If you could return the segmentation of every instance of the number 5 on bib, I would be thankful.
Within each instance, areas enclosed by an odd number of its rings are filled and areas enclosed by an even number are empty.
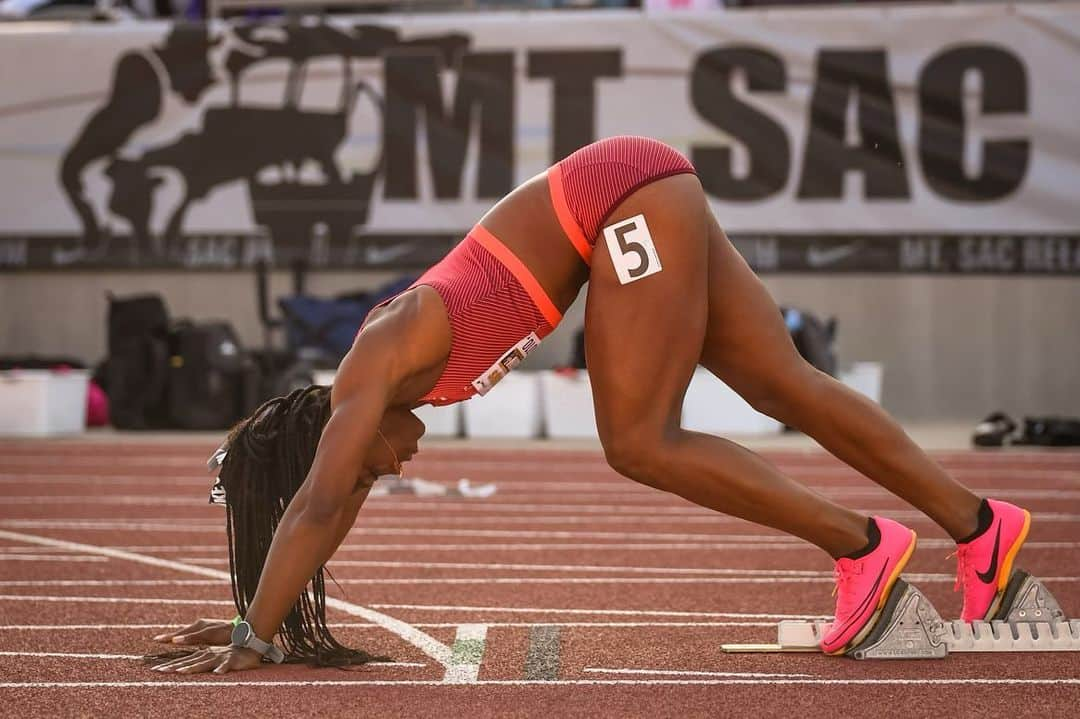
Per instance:
[[[662,267],[643,213],[605,227],[603,231],[611,259],[620,283],[625,285],[661,271]]]

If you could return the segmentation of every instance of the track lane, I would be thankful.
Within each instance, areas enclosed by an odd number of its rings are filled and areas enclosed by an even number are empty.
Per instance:
[[[473,715],[514,706],[521,716],[551,715],[534,706],[558,706],[558,716],[595,715],[598,708],[625,715],[675,716],[715,715],[720,705],[742,712],[771,703],[818,716],[825,695],[869,702],[886,695],[916,717],[920,708],[984,698],[998,706],[1034,707],[1053,713],[1079,697],[1073,685],[982,685],[969,682],[1026,678],[1053,681],[1070,677],[1068,655],[954,657],[939,663],[866,664],[815,656],[735,657],[718,654],[716,643],[731,641],[764,641],[773,630],[704,616],[698,626],[671,626],[683,617],[498,612],[491,607],[642,611],[759,612],[764,603],[775,613],[828,613],[829,562],[810,547],[770,547],[780,536],[745,523],[704,519],[697,509],[642,523],[640,509],[687,509],[683,501],[633,485],[607,471],[596,455],[440,450],[413,471],[447,484],[462,476],[500,483],[500,491],[489,505],[398,497],[371,501],[343,556],[354,561],[399,562],[406,566],[345,564],[335,571],[353,600],[389,606],[381,610],[420,626],[443,643],[453,642],[455,626],[465,622],[491,623],[480,682],[507,681],[515,684],[479,684],[466,689],[418,684],[315,686],[302,683],[337,673],[289,667],[304,679],[278,680],[274,671],[252,673],[243,680],[268,684],[252,695],[246,686],[228,686],[228,702],[248,694],[256,705],[286,701],[303,711],[346,706],[362,697],[365,706],[417,715]],[[205,506],[206,477],[183,469],[159,485],[141,482],[148,461],[105,462],[117,448],[106,444],[88,451],[61,450],[58,461],[37,459],[40,444],[14,458],[0,456],[0,494],[15,486],[14,497],[88,496],[93,492],[176,498],[176,504],[45,502],[14,503],[0,508],[0,529],[120,547],[205,547],[193,552],[140,550],[169,560],[207,559],[203,566],[220,570],[223,554],[210,549],[222,536],[221,510]],[[1080,475],[1079,455],[1018,455],[945,455],[943,460],[985,488],[1009,488],[1049,519],[1037,523],[1021,563],[1042,573],[1068,575],[1078,555],[1076,548],[1053,545],[1080,541],[1073,515],[1080,515],[1080,503],[1070,495]],[[142,670],[119,663],[115,669],[141,685],[129,688],[99,685],[34,689],[36,708],[60,707],[57,697],[78,696],[82,707],[134,708],[152,698],[161,709],[199,717],[197,693],[226,691],[222,688],[151,686]],[[803,453],[769,453],[776,462],[847,505],[886,510],[904,507],[826,457]],[[70,623],[83,616],[134,623],[149,616],[160,622],[187,622],[189,605],[55,604],[78,612],[26,602],[0,602],[4,618],[22,604],[34,611],[27,624]],[[78,574],[85,580],[171,579],[179,574],[124,570],[120,561],[87,566],[0,560],[0,581],[51,581]],[[150,598],[228,598],[227,586],[126,586],[122,583],[93,587],[0,587],[0,595],[144,596]],[[75,641],[59,630],[5,630],[0,637],[0,651],[9,640],[91,653],[103,635],[119,655],[128,641],[148,643],[139,630],[84,630]],[[931,542],[917,553],[911,570],[935,575],[920,586],[945,614],[959,599],[951,593],[945,536],[927,524],[916,528]],[[522,684],[535,627],[559,627],[559,680],[610,684]],[[715,675],[705,684],[679,683],[674,672],[812,674],[810,685]],[[723,570],[744,570],[739,575],[570,569],[492,568],[499,564]],[[195,465],[212,446],[168,444],[149,452],[170,466]],[[530,543],[635,544],[642,547],[496,548],[483,545]],[[343,639],[365,646],[386,640],[377,629],[340,628]],[[1051,587],[1066,606],[1080,601],[1078,582],[1064,581]],[[740,545],[729,549],[694,546],[649,550],[654,541]],[[754,575],[751,570],[819,571],[811,577]],[[53,669],[44,657],[34,671],[63,679],[64,659]],[[626,515],[583,509],[613,502],[630,508]],[[0,699],[25,697],[26,688],[0,686]],[[397,608],[404,604],[453,607],[455,612]],[[970,683],[926,687],[925,677]],[[879,685],[849,683],[877,679],[895,682]],[[532,512],[529,505],[563,505]],[[0,557],[18,544],[2,543]],[[92,674],[102,669],[84,666],[76,671]],[[54,526],[17,526],[29,520]],[[3,481],[23,471],[22,482]],[[367,543],[389,545],[374,552]]]

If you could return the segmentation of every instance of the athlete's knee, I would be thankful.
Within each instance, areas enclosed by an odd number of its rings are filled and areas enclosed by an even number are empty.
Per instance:
[[[602,433],[601,440],[606,460],[611,468],[622,475],[648,485],[659,487],[664,477],[664,458],[668,453],[666,449],[667,440],[662,432],[641,428]]]

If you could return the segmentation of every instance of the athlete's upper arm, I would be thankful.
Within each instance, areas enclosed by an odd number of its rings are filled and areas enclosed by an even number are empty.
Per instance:
[[[358,474],[362,469],[366,451],[374,438],[387,407],[395,403],[398,390],[410,377],[429,368],[449,351],[449,326],[437,295],[438,306],[432,306],[426,292],[411,292],[392,303],[391,307],[366,326],[339,367],[332,391],[332,412],[322,435],[311,470],[302,490],[298,493],[311,516],[320,520],[331,517],[348,506],[348,500],[354,493]]]

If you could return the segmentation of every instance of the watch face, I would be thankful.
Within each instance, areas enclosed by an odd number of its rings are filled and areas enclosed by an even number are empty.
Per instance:
[[[245,621],[241,621],[233,630],[231,636],[231,644],[235,646],[245,646],[252,631],[250,624]]]

